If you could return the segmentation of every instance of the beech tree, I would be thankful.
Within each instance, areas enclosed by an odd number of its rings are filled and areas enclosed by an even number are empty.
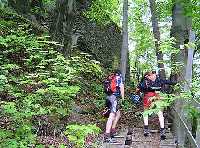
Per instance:
[[[123,40],[122,42],[121,57],[121,63],[120,63],[123,80],[125,81],[126,70],[127,66],[127,61],[128,55],[127,57],[128,49],[128,0],[124,0],[123,3],[123,14],[122,29],[122,36]]]

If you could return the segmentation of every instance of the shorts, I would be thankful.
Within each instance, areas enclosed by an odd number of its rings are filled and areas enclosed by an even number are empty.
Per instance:
[[[159,97],[159,94],[155,92],[148,92],[144,94],[143,105],[145,109],[148,109],[151,105],[152,101],[149,99],[152,97]]]
[[[118,110],[118,100],[116,96],[114,95],[109,95],[111,96],[107,96],[106,101],[106,105],[110,110],[111,113],[116,113]]]

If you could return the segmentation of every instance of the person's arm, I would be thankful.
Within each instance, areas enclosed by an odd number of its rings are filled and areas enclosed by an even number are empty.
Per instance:
[[[162,85],[163,84],[174,85],[176,84],[176,82],[169,80],[164,79],[166,80],[161,80]]]
[[[123,80],[122,77],[122,75],[118,75],[117,78],[117,83],[120,89],[120,93],[122,98],[123,101],[124,99],[124,93],[125,93]]]
[[[143,92],[148,89],[147,86],[147,85],[145,80],[141,80],[141,81],[136,88],[135,93],[138,94],[141,92]]]
[[[140,90],[140,88],[138,86],[135,91],[135,94],[139,94]]]
[[[120,89],[122,100],[124,100],[124,84],[121,84],[120,87]]]

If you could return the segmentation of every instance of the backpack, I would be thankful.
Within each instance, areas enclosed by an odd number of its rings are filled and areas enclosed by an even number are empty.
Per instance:
[[[133,103],[137,105],[140,105],[142,100],[141,96],[136,94],[130,94],[130,98]]]
[[[103,84],[104,88],[104,92],[109,95],[110,95],[117,91],[116,76],[115,74],[113,74],[109,75],[106,79],[107,80],[104,80]]]

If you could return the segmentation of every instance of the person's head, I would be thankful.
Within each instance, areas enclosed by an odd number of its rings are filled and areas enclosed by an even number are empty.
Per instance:
[[[153,81],[156,79],[156,72],[154,71],[149,71],[145,73],[144,76],[144,77]]]
[[[117,70],[114,70],[114,73],[118,75],[121,75],[121,71],[119,69],[115,69]]]
[[[156,74],[156,71],[154,70],[150,71],[153,73],[151,74]]]
[[[153,74],[151,76],[153,80],[155,80],[157,76],[156,71],[152,71],[151,73]]]
[[[150,70],[149,72],[148,70],[146,73],[145,71],[144,78],[148,78],[151,74]]]

